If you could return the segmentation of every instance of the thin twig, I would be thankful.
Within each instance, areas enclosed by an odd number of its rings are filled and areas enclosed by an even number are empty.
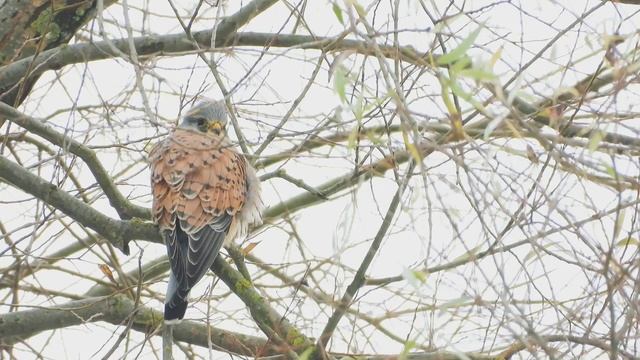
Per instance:
[[[346,290],[333,313],[327,322],[317,342],[317,350],[322,353],[342,317],[351,303],[357,292],[365,283],[367,270],[376,254],[383,240],[386,236],[408,182],[416,165],[414,161],[411,161],[406,175],[400,184],[389,206],[386,214],[380,227],[374,238],[351,283]]]

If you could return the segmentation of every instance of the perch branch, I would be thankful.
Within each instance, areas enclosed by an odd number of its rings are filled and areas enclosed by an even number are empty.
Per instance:
[[[46,308],[41,308],[8,313],[0,315],[0,344],[11,344],[39,332],[82,324],[90,322],[103,321],[118,325],[125,323],[135,309],[132,328],[137,331],[148,333],[158,328],[162,323],[163,314],[147,307],[139,307],[136,311],[134,301],[123,294],[91,298],[69,302],[59,306]],[[188,321],[184,321],[174,327],[174,340],[204,347],[209,347],[208,340],[217,347],[234,354],[252,357],[259,355],[276,355],[281,353],[276,348],[260,338],[204,325]],[[207,340],[207,334],[212,335]]]

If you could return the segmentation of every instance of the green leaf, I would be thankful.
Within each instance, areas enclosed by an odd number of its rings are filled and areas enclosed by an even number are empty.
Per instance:
[[[463,56],[452,64],[450,65],[450,69],[452,73],[452,78],[453,78],[459,74],[459,72],[468,67],[471,63],[471,59],[468,55],[463,55]]]
[[[417,290],[419,290],[422,285],[426,282],[428,275],[426,272],[409,268],[405,268],[402,272],[402,276],[406,282]]]
[[[429,274],[423,271],[413,270],[412,271],[412,272],[415,277],[416,278],[423,283],[425,283],[427,279],[428,275]]]
[[[409,340],[405,342],[404,347],[402,351],[398,356],[398,360],[405,360],[409,357],[408,356],[412,349],[416,348],[416,344],[413,340]]]
[[[465,261],[474,258],[479,253],[481,248],[482,248],[482,244],[472,248],[468,251],[454,259],[453,262],[461,261]]]
[[[603,165],[605,168],[605,170],[609,176],[610,175],[614,179],[618,177],[617,171],[610,165],[608,163],[604,163]]]
[[[469,93],[462,89],[458,83],[453,81],[449,84],[452,92],[456,95],[471,104],[477,109],[483,112],[487,112],[483,104],[477,100]]]
[[[613,238],[618,238],[618,236],[621,230],[624,223],[625,217],[625,211],[624,209],[619,212],[614,225],[614,229]]]
[[[335,15],[339,22],[344,25],[344,20],[342,12],[342,10],[335,2],[332,4],[332,8]]]
[[[466,306],[468,303],[473,301],[474,300],[472,297],[463,295],[459,298],[455,299],[453,299],[442,304],[438,305],[438,309],[442,311],[449,308],[457,308],[462,306]]]
[[[474,31],[466,38],[454,49],[444,54],[437,59],[437,64],[442,65],[450,64],[462,58],[474,43],[478,36],[482,28],[482,25]]]
[[[489,69],[492,70],[497,62],[501,57],[503,49],[502,45],[491,57],[491,58],[489,61]]]
[[[356,147],[357,141],[359,134],[360,126],[358,125],[359,126],[355,126],[349,134],[347,141],[347,147],[350,149],[355,149]]]
[[[637,238],[629,237],[619,241],[616,243],[616,247],[627,247],[632,245],[638,247],[640,247],[640,242]]]
[[[596,130],[597,131],[593,131],[593,132],[589,139],[588,145],[588,149],[590,152],[594,152],[598,147],[604,137],[604,135],[602,131]]]
[[[347,80],[344,68],[342,66],[338,66],[335,71],[334,76],[334,88],[338,94],[342,102],[345,103],[347,102],[346,93],[346,88]]]
[[[453,81],[449,83],[449,84],[451,91],[457,96],[471,103],[473,99],[472,95],[463,89],[457,82]]]
[[[358,119],[358,124],[363,119],[366,109],[365,111],[364,97],[362,93],[360,93],[357,98],[355,104],[352,105],[352,111],[357,121]]]
[[[437,76],[441,86],[441,96],[444,103],[450,115],[454,115],[457,114],[457,110],[451,97],[449,94],[450,86],[450,80],[443,75]]]
[[[303,352],[298,358],[300,360],[310,360],[314,352],[315,348],[314,346],[309,346],[311,347],[306,348]]]
[[[356,2],[355,1],[353,5],[355,9],[359,16],[363,18],[366,17],[367,13],[364,7],[360,4]]]
[[[459,70],[458,75],[461,76],[471,78],[478,81],[493,81],[497,79],[496,75],[486,70],[473,68]]]

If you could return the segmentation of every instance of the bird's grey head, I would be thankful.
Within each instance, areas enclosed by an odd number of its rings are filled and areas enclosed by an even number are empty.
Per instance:
[[[191,129],[206,133],[210,133],[218,135],[224,134],[227,122],[227,109],[225,104],[223,101],[207,100],[199,102],[194,106],[185,114],[179,127]]]

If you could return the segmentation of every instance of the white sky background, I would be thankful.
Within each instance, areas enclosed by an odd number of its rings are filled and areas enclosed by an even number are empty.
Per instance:
[[[388,288],[406,295],[404,300],[384,289],[366,288],[360,292],[359,310],[377,318],[387,311],[405,310],[433,304],[439,309],[420,313],[411,327],[412,314],[381,323],[397,335],[448,350],[490,350],[527,334],[527,326],[541,333],[567,332],[566,315],[541,301],[567,301],[567,308],[579,309],[587,319],[593,311],[588,300],[574,299],[603,289],[605,281],[553,257],[535,253],[528,246],[452,270],[429,275],[425,284],[402,280]],[[180,103],[179,92],[190,98],[204,87],[206,97],[221,97],[207,66],[193,55],[152,59],[143,83],[150,104],[163,127],[157,128],[148,123],[135,81],[135,68],[124,59],[107,60],[66,67],[60,71],[46,73],[20,110],[44,118],[61,109],[69,109],[48,121],[93,146],[132,142],[126,148],[97,150],[102,163],[122,180],[121,191],[141,205],[150,206],[148,172],[143,161],[147,143],[139,140],[165,134],[175,123]],[[474,194],[486,208],[480,209],[489,228],[497,234],[510,219],[503,211],[514,212],[542,168],[523,158],[525,143],[519,140],[478,141],[466,147],[464,162],[473,172],[467,173],[452,161],[450,147],[425,159],[426,183],[416,176],[403,202],[403,208],[367,274],[372,278],[400,275],[409,267],[434,266],[456,259],[476,247],[483,249],[491,242],[463,192]],[[438,30],[458,36],[458,43],[483,23],[484,27],[471,53],[476,61],[485,61],[502,49],[495,71],[504,83],[558,33],[598,1],[466,1],[466,12],[493,3],[497,4],[483,12],[460,16]],[[397,186],[390,171],[385,178],[363,183],[356,191],[344,192],[333,201],[297,212],[292,220],[313,266],[328,259],[356,269],[376,232]],[[548,97],[592,73],[598,67],[606,37],[616,32],[630,38],[618,48],[626,55],[637,43],[638,7],[606,4],[559,40],[524,72],[521,90],[524,99]],[[232,97],[240,116],[241,125],[251,145],[259,145],[302,90],[315,65],[319,51],[272,49]],[[548,190],[532,197],[544,203],[526,226],[509,232],[502,242],[507,244],[611,208],[619,202],[614,192],[561,172],[546,171],[540,184]],[[341,110],[343,122],[337,128],[350,132],[357,124],[336,93],[325,62],[316,82],[284,129],[285,138],[274,142],[264,155],[278,152],[298,142],[322,120]],[[122,330],[105,323],[94,323],[39,335],[28,343],[51,358],[87,359],[101,357]],[[315,186],[353,170],[354,150],[341,145],[287,162],[283,168],[291,175]],[[169,34],[182,32],[167,2],[128,1],[134,37],[144,33]],[[272,303],[281,313],[290,304],[301,309],[287,318],[310,336],[318,336],[332,309],[291,293],[291,287],[268,290],[285,301]],[[342,341],[353,329],[353,317],[343,318],[331,350],[365,353],[399,353],[403,347],[360,320],[354,323],[365,328],[348,346]],[[248,241],[260,242],[252,253],[273,264],[300,262],[300,254],[283,229],[289,225],[278,222]],[[409,96],[409,108],[417,122],[447,122],[437,80],[429,74],[418,79],[419,90]],[[416,1],[400,1],[401,45],[427,50],[433,41],[432,26]],[[11,235],[15,240],[31,234],[36,202],[14,204],[9,201],[29,197],[5,185],[0,188],[0,219],[9,230],[27,225]],[[231,295],[221,302],[215,296],[209,305],[216,309],[209,321],[216,326],[260,336],[243,305]],[[540,240],[539,245],[563,257],[597,264],[599,256],[568,230]],[[241,80],[262,49],[242,48],[214,54],[229,89]],[[316,36],[334,36],[344,30],[327,1],[309,1],[304,20]],[[46,284],[68,293],[84,293],[93,284],[60,271],[42,271],[25,282]],[[277,32],[290,12],[279,3],[243,27],[242,31]],[[45,256],[75,240],[55,225],[43,232],[31,253],[33,257]],[[608,248],[614,223],[613,217],[585,225],[580,231],[590,245]],[[341,296],[354,275],[336,266],[322,265],[327,276],[320,281],[323,291]],[[590,102],[602,112],[635,111],[636,85],[631,85],[613,99]],[[304,191],[276,178],[263,184],[265,204],[273,205]],[[103,262],[88,252],[58,264],[103,279],[97,265]],[[165,253],[162,246],[140,242],[131,245],[132,256],[118,256],[127,270],[136,268],[139,245],[149,261]],[[111,39],[126,37],[121,3],[105,11],[105,26]],[[353,55],[341,63],[355,72],[365,61],[369,89],[384,85],[375,82],[376,60]],[[68,301],[63,298],[46,299],[22,292],[22,305],[50,306]],[[374,23],[379,31],[391,30],[388,4],[382,3]],[[133,108],[119,108],[107,116],[107,111],[73,111],[88,105],[119,104],[124,101]],[[205,322],[206,299],[187,309],[187,318]],[[213,25],[216,9],[205,6],[202,18],[193,29],[208,29]],[[93,205],[109,216],[118,217],[103,196]],[[192,298],[202,296],[214,277],[209,275],[191,293]],[[633,163],[618,163],[620,172],[635,177],[639,171]],[[610,157],[567,149],[581,159],[594,156],[610,163]],[[444,10],[449,1],[428,1],[427,6],[435,12]],[[618,123],[602,129],[630,134],[634,131]],[[192,1],[175,2],[184,15],[192,13]],[[288,268],[288,273],[299,279],[307,264]],[[86,168],[78,167],[85,186],[94,182]],[[623,234],[637,231],[629,225],[633,214],[627,211]],[[501,305],[466,306],[476,298]],[[152,348],[146,343],[139,358],[153,358]],[[234,13],[240,4],[231,4],[222,10],[225,15]],[[3,250],[0,265],[7,265],[13,260]],[[139,344],[142,335],[132,331],[132,346]],[[278,284],[272,277],[256,280],[260,284]],[[163,295],[166,283],[162,280],[153,288]],[[217,285],[214,295],[227,293],[224,283]],[[403,150],[401,138],[394,138],[393,149]],[[141,8],[150,8],[153,14],[142,20]],[[622,192],[622,200],[633,200],[636,194]],[[150,300],[145,305],[161,309],[161,302]],[[51,166],[39,176],[51,178]],[[605,329],[601,323],[593,327],[596,334]],[[287,22],[284,32],[290,32],[293,22]],[[198,352],[207,359],[207,350],[199,348]],[[391,115],[394,105],[387,105],[387,115]],[[381,125],[380,118],[366,125]],[[229,357],[215,352],[213,358]],[[562,68],[575,61],[567,72]],[[153,339],[157,351],[160,339]],[[486,338],[485,326],[492,335]],[[456,42],[446,43],[450,50]],[[558,223],[544,222],[547,217]]]

